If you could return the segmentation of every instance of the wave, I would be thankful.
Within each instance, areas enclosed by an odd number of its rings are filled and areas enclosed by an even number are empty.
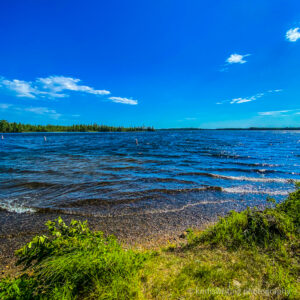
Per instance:
[[[237,172],[254,173],[259,173],[263,174],[270,173],[284,173],[291,174],[286,172],[270,169],[255,169],[251,168],[247,169],[239,168],[203,168],[204,170],[209,171],[231,172]]]
[[[36,209],[24,206],[15,204],[11,204],[8,203],[4,204],[0,204],[0,210],[1,210],[14,213],[19,213],[17,214],[24,213],[35,213],[37,211]]]
[[[31,170],[21,169],[9,167],[8,168],[4,167],[0,167],[0,172],[3,173],[9,173],[26,174],[61,174],[60,172],[49,169],[50,170]]]
[[[287,195],[291,192],[290,190],[286,191],[274,190],[257,190],[245,187],[240,186],[238,187],[234,187],[222,188],[223,191],[228,193],[239,194],[264,194],[276,196],[277,195],[283,195],[283,196]]]
[[[143,195],[146,193],[151,194],[160,193],[169,194],[188,193],[193,192],[212,191],[222,191],[222,188],[217,186],[203,186],[201,187],[197,188],[193,188],[173,189],[163,189],[165,188],[159,189],[160,188],[154,189],[150,189],[141,191],[133,192],[129,192],[119,193],[119,195],[135,195],[139,194]]]
[[[17,182],[13,184],[8,185],[7,188],[22,188],[22,187],[30,189],[46,188],[57,187],[62,186],[62,184],[51,183],[43,182],[29,181],[31,182]]]
[[[188,176],[203,176],[215,178],[219,179],[232,180],[243,181],[262,182],[269,182],[286,183],[290,183],[294,181],[292,179],[276,178],[255,177],[237,176],[228,176],[219,174],[200,172],[187,172],[185,173],[180,173],[177,175]]]
[[[179,212],[191,207],[203,205],[222,204],[231,202],[235,202],[232,200],[222,200],[218,201],[202,201],[194,203],[189,203],[184,205],[180,207],[167,209],[155,209],[137,212],[129,213],[119,213],[111,214],[95,213],[80,211],[74,211],[66,209],[46,208],[41,208],[37,209],[38,214],[39,213],[56,213],[70,215],[75,215],[89,217],[120,217],[133,216],[140,215],[159,214],[168,213]]]
[[[208,186],[204,187],[198,188],[174,189],[152,189],[134,192],[126,192],[118,193],[116,197],[112,200],[103,198],[96,198],[82,199],[58,205],[61,207],[81,207],[89,205],[90,206],[114,206],[122,204],[128,204],[132,203],[145,201],[149,199],[153,200],[156,199],[161,198],[163,194],[172,195],[186,193],[191,193],[209,191],[214,191],[221,192],[223,188],[216,186]]]
[[[293,190],[282,191],[284,190],[268,190],[270,189],[261,190],[251,186],[224,187],[214,186],[206,186],[201,188],[171,189],[154,189],[137,192],[122,193],[124,198],[114,199],[114,200],[102,198],[98,198],[82,199],[58,205],[57,207],[29,207],[12,203],[4,203],[0,204],[0,211],[2,210],[15,213],[57,213],[81,215],[91,215],[86,213],[83,211],[67,211],[70,209],[78,207],[78,208],[86,206],[108,207],[108,208],[119,205],[128,204],[145,201],[149,199],[154,200],[162,197],[163,194],[167,194],[171,195],[183,193],[187,193],[211,191],[235,194],[262,194],[275,196],[278,195],[287,195]],[[172,212],[179,211],[191,206],[194,206],[208,204],[219,204],[225,202],[235,202],[232,200],[222,200],[218,201],[202,201],[195,203],[189,203],[179,208],[175,208],[156,210],[152,212],[148,211],[141,212],[141,214]]]
[[[113,180],[111,181],[89,182],[77,183],[67,184],[52,182],[43,182],[31,181],[23,182],[18,181],[12,184],[11,181],[1,182],[4,184],[9,184],[4,188],[16,188],[37,189],[43,189],[43,188],[59,190],[66,190],[74,192],[74,191],[78,191],[83,190],[89,188],[93,188],[109,186],[117,185],[126,183],[129,180]],[[108,189],[106,190],[102,189],[102,191],[104,191],[109,192],[114,190],[112,189]]]
[[[189,203],[179,208],[169,209],[160,209],[148,211],[141,213],[139,214],[157,214],[173,212],[177,212],[182,211],[190,207],[192,207],[202,205],[217,204],[221,204],[231,202],[233,202],[233,200],[222,200],[218,201],[204,201],[193,203]],[[120,216],[128,216],[133,215],[135,214],[123,214]]]
[[[226,164],[233,164],[246,166],[253,167],[278,167],[281,165],[277,164],[261,163],[257,163],[243,162],[233,161],[235,162],[229,161],[227,162],[225,161],[221,163]]]
[[[122,171],[138,170],[142,170],[144,169],[138,166],[125,166],[123,167],[104,167],[100,170],[107,171],[117,171],[115,172]]]
[[[164,183],[166,182],[186,184],[196,184],[196,182],[192,181],[179,179],[173,178],[169,178],[151,177],[146,177],[148,178],[144,178],[136,179],[135,182],[141,182],[139,181],[146,183],[155,183],[159,182]]]
[[[245,160],[253,158],[254,157],[248,156],[238,155],[234,154],[218,153],[208,153],[204,155],[207,156],[218,158],[234,159],[235,160],[239,159],[243,159]]]

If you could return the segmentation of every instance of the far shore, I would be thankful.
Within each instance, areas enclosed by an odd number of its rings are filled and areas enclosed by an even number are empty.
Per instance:
[[[126,127],[125,130],[77,130],[79,131],[61,130],[39,131],[35,130],[11,131],[1,131],[0,129],[0,134],[25,133],[38,133],[42,134],[53,133],[92,133],[133,133],[131,134],[137,133],[141,133],[161,131],[300,131],[300,127],[259,127],[237,128],[194,128],[195,127],[187,128],[160,128],[156,129],[148,127],[144,129],[139,129],[133,126],[134,130],[128,130]]]

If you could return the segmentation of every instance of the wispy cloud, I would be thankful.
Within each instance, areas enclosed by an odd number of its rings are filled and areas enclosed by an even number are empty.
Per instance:
[[[24,111],[27,111],[35,114],[42,115],[46,115],[52,118],[57,119],[62,116],[62,115],[56,112],[56,110],[47,108],[48,107],[27,107],[29,108],[24,108]]]
[[[37,78],[34,82],[15,79],[11,80],[0,78],[0,87],[2,87],[15,92],[17,97],[36,98],[39,96],[44,97],[56,98],[67,97],[69,96],[68,91],[77,92],[87,93],[97,95],[107,95],[111,93],[106,90],[98,90],[88,86],[79,84],[81,80],[75,78],[60,76],[50,76],[45,78]]]
[[[17,97],[24,97],[31,98],[35,98],[39,91],[36,88],[32,87],[32,84],[33,83],[15,79],[13,80],[9,80],[2,78],[0,78],[0,87],[3,87],[15,92]]]
[[[262,116],[277,116],[291,111],[289,110],[282,110],[280,111],[273,111],[259,112],[258,114]]]
[[[12,104],[2,103],[0,103],[0,109],[5,110],[12,106]]]
[[[291,110],[286,110],[272,111],[258,112],[258,115],[263,116],[280,116],[294,114],[299,114],[299,109],[295,109]]]
[[[245,57],[250,56],[250,54],[243,55],[235,53],[233,54],[232,54],[227,58],[226,62],[229,64],[243,64],[247,62],[245,59]]]
[[[284,90],[282,89],[276,89],[274,90],[268,90],[268,93],[276,93],[281,92]]]
[[[69,97],[72,92],[82,93],[96,95],[107,95],[111,94],[110,91],[97,89],[86,85],[82,85],[80,79],[76,78],[61,76],[49,76],[42,78],[38,78],[34,81],[25,81],[16,79],[10,80],[0,77],[0,88],[4,88],[8,90],[13,92],[17,97],[32,98],[60,98]],[[119,103],[133,105],[137,105],[139,101],[131,99],[119,97],[109,97],[108,99],[116,103]]]
[[[118,97],[109,97],[109,100],[114,101],[112,102],[119,103],[133,105],[137,105],[138,103],[138,101],[136,100],[126,98]]]
[[[38,83],[46,93],[54,97],[63,97],[67,96],[66,94],[62,94],[61,92],[66,91],[70,91],[87,93],[97,95],[106,95],[110,94],[110,92],[106,90],[97,90],[91,87],[85,85],[81,85],[78,83],[82,80],[78,79],[69,77],[59,76],[48,76],[50,77],[42,78],[38,78],[36,81],[37,85]]]
[[[219,105],[227,103],[234,104],[240,104],[254,101],[264,96],[269,93],[277,93],[282,91],[281,89],[278,89],[274,90],[269,90],[265,92],[255,94],[255,95],[248,97],[242,97],[234,98],[230,100],[220,101],[215,104],[217,104]]]
[[[255,95],[247,98],[235,98],[230,101],[230,104],[239,104],[243,103],[250,102],[254,101],[262,97],[263,95],[264,97],[264,93],[259,93]]]
[[[286,39],[291,42],[296,42],[300,37],[299,27],[294,28],[290,29],[286,32]]]
[[[33,113],[33,114],[46,116],[53,119],[57,119],[61,117],[63,115],[54,110],[55,109],[50,109],[47,107],[28,107],[13,105],[12,104],[0,103],[0,109],[3,110],[8,110],[18,112],[26,112]]]
[[[50,76],[45,78],[37,78],[34,82],[15,79],[14,80],[0,79],[0,86],[4,87],[10,90],[15,92],[17,97],[37,98],[38,96],[55,98],[62,97],[67,97],[70,96],[64,92],[71,91],[80,92],[98,95],[106,95],[111,93],[106,90],[97,90],[91,87],[78,84],[82,80],[74,78],[61,76]]]

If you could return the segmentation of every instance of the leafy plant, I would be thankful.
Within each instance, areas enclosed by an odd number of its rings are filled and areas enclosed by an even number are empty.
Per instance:
[[[114,236],[104,237],[103,232],[92,232],[88,227],[86,222],[72,221],[68,227],[60,217],[55,222],[50,221],[46,224],[50,234],[49,236],[35,236],[32,241],[16,252],[18,259],[18,264],[24,265],[25,269],[32,269],[33,273],[32,277],[25,276],[11,281],[7,280],[0,287],[0,299],[13,299],[8,295],[13,295],[17,298],[24,293],[24,284],[30,282],[31,288],[26,290],[30,295],[28,299],[36,297],[39,299],[42,295],[47,295],[47,299],[74,299],[79,296],[93,295],[99,299],[126,299],[136,297],[139,293],[138,288],[137,277],[138,271],[142,266],[148,255],[130,250],[123,249]]]
[[[216,245],[222,245],[232,249],[235,249],[241,246],[250,248],[254,246],[258,246],[264,248],[276,248],[287,241],[295,239],[295,234],[299,234],[300,216],[300,184],[296,183],[296,191],[290,194],[284,202],[275,206],[275,208],[267,208],[262,211],[255,208],[249,208],[239,213],[232,210],[227,217],[222,218],[214,225],[205,231],[199,236],[196,237],[191,240],[190,244],[196,244],[200,242],[205,242]]]

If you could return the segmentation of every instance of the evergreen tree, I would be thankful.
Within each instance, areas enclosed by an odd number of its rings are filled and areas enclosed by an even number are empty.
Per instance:
[[[144,127],[146,126],[138,127],[121,127],[123,126],[116,127],[104,125],[99,125],[95,123],[90,125],[80,124],[72,125],[68,126],[56,125],[38,125],[24,124],[13,122],[8,122],[5,120],[0,120],[0,132],[5,133],[31,132],[118,132],[141,131],[154,131],[154,127]]]

